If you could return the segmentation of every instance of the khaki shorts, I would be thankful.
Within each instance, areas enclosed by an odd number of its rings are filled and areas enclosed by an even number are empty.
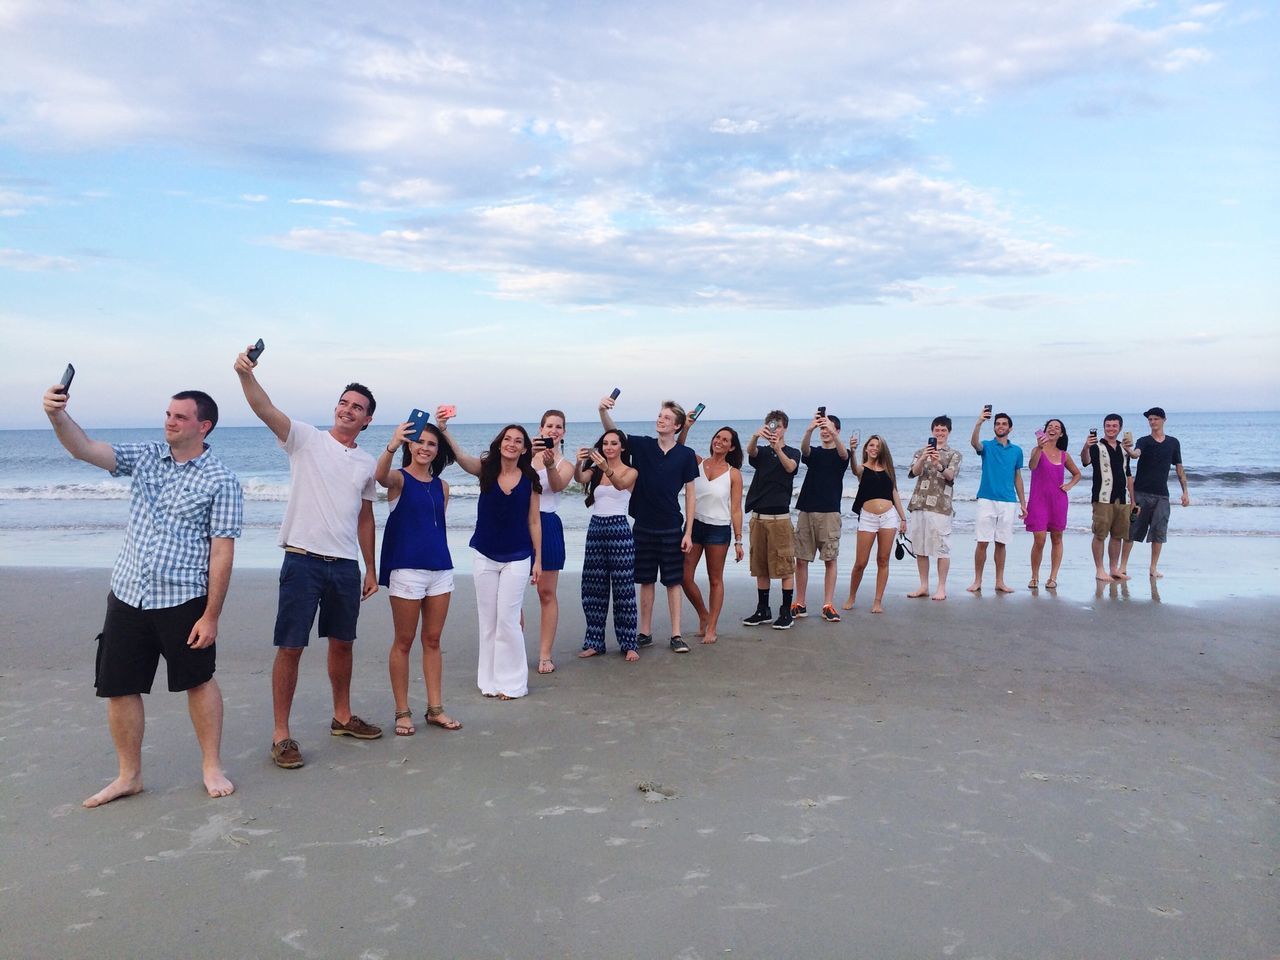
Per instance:
[[[794,574],[795,559],[794,536],[789,514],[772,517],[752,516],[749,526],[750,548],[750,572],[752,576],[772,579],[787,578]]]
[[[795,529],[795,555],[797,560],[812,561],[818,556],[823,562],[835,560],[839,552],[842,523],[840,512],[799,512]]]
[[[1097,539],[1105,539],[1109,536],[1120,541],[1128,541],[1132,506],[1125,503],[1093,503],[1092,508],[1092,532]]]

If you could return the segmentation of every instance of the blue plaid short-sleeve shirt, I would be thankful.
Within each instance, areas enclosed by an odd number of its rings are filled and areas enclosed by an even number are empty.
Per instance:
[[[122,602],[145,610],[174,607],[207,593],[210,539],[239,537],[243,519],[243,493],[237,477],[205,447],[201,456],[184,463],[174,462],[167,442],[113,445],[117,465],[111,476],[132,476],[130,518],[125,539],[112,573],[112,591]]]

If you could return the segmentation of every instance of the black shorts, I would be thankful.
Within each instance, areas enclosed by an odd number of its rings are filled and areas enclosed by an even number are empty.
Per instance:
[[[636,527],[633,533],[635,544],[635,567],[634,582],[638,584],[652,584],[660,580],[664,586],[682,586],[684,573],[684,555],[681,549],[683,534],[682,530],[666,531],[651,531]]]
[[[201,596],[174,607],[146,610],[130,606],[110,592],[103,630],[99,636],[95,674],[95,686],[98,697],[114,697],[150,693],[160,657],[164,656],[167,667],[168,689],[172,692],[190,690],[210,680],[215,673],[216,644],[196,651],[186,645],[191,631],[206,609],[207,597]]]

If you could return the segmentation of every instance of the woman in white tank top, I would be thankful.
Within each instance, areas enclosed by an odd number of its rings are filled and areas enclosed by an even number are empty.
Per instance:
[[[718,621],[724,600],[724,568],[732,534],[736,563],[743,559],[742,532],[742,448],[737,432],[728,426],[719,429],[712,437],[709,457],[700,460],[699,474],[695,481],[695,511],[692,534],[692,546],[685,558],[683,589],[698,614],[699,622],[698,636],[707,644],[716,642]],[[709,583],[708,602],[704,602],[703,595],[696,582],[695,575],[699,560],[705,555]]]
[[[562,411],[552,409],[546,411],[541,418],[539,436],[533,442],[539,445],[539,439],[549,440],[551,446],[534,450],[532,464],[542,484],[540,507],[542,531],[542,572],[537,585],[541,617],[538,674],[549,674],[555,671],[552,649],[558,624],[559,610],[557,592],[559,572],[563,567],[565,559],[563,528],[557,512],[561,493],[573,478],[574,465],[562,456],[560,449],[565,431],[565,417]]]

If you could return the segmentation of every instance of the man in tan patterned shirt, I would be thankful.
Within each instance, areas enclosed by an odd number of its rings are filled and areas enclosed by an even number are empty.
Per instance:
[[[949,567],[950,548],[949,543],[954,512],[952,501],[954,484],[963,456],[947,445],[953,422],[944,414],[933,419],[931,427],[932,436],[928,444],[916,451],[912,458],[909,475],[918,479],[909,503],[910,516],[909,533],[920,576],[920,587],[907,595],[911,598],[923,598],[930,595],[929,580],[929,557],[936,557],[937,563],[938,589],[931,595],[934,601],[946,600],[946,583]]]

